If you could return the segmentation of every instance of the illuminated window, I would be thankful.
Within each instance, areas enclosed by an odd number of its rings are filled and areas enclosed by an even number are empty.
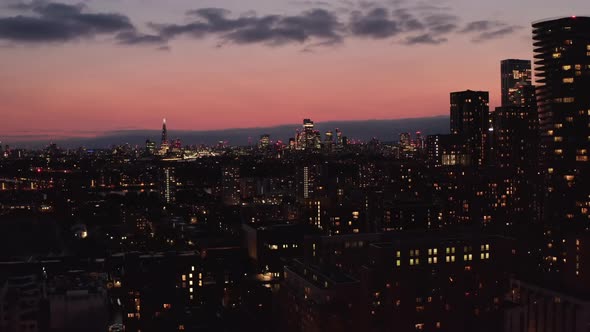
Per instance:
[[[396,257],[399,258],[401,257],[401,251],[397,251],[396,253]]]
[[[401,261],[400,260],[396,260],[396,266],[399,266],[397,267],[401,266]]]
[[[557,155],[561,155],[563,154],[563,150],[561,149],[555,149],[554,153]]]
[[[564,78],[562,79],[563,83],[574,83],[574,78],[572,77],[567,77],[569,78]]]
[[[555,136],[554,139],[555,142],[561,142],[563,141],[563,137],[557,136]]]
[[[566,97],[564,98],[563,99],[563,103],[572,103],[576,100],[575,99],[574,97]]]
[[[561,53],[557,52],[555,53],[553,53],[552,56],[554,59],[561,58]]]
[[[572,66],[571,68],[571,65],[564,65],[562,66],[563,70],[568,71],[566,70],[571,70]]]

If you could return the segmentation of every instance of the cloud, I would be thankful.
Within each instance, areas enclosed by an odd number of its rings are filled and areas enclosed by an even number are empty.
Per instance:
[[[131,30],[129,31],[123,31],[116,35],[116,39],[122,44],[128,45],[153,44],[162,44],[166,43],[166,39],[159,35],[149,34],[144,34],[139,32],[135,30]]]
[[[362,37],[383,38],[387,38],[395,35],[401,32],[401,29],[396,21],[392,19],[388,10],[384,8],[375,8],[364,14],[358,11],[353,12],[350,25],[350,29],[354,35]]]
[[[440,37],[436,37],[430,34],[422,34],[420,35],[407,37],[403,44],[407,44],[405,45],[425,44],[436,45],[447,42],[449,40],[446,38]]]
[[[219,48],[229,44],[260,44],[271,46],[290,44],[302,44],[306,52],[319,47],[328,47],[340,44],[351,38],[378,39],[392,39],[399,44],[408,45],[424,44],[437,45],[448,41],[455,34],[471,34],[473,42],[480,42],[508,35],[521,28],[496,20],[471,21],[463,25],[460,18],[452,13],[452,9],[442,3],[411,2],[402,0],[362,0],[358,1],[342,0],[337,3],[350,9],[344,12],[326,1],[306,0],[294,0],[290,3],[313,8],[293,14],[275,15],[271,14],[261,15],[251,10],[238,16],[225,8],[199,8],[186,11],[186,23],[148,22],[147,31],[140,31],[127,16],[117,13],[92,13],[84,3],[75,5],[37,0],[26,2],[14,0],[5,0],[10,2],[2,7],[17,11],[16,15],[0,18],[0,40],[29,43],[64,42],[93,38],[97,36],[109,37],[119,45],[139,45],[154,46],[158,49],[168,50],[168,42],[180,37],[199,39],[210,37],[215,39]]]
[[[504,36],[509,35],[521,29],[523,27],[517,26],[507,26],[502,28],[491,31],[487,31],[480,34],[473,39],[474,42],[482,42],[491,40],[504,37]]]
[[[263,43],[269,45],[280,45],[291,42],[302,43],[314,39],[336,43],[341,42],[342,38],[341,32],[342,24],[332,12],[322,9],[314,9],[290,16],[273,15],[259,16],[254,14],[235,18],[229,17],[230,12],[226,10],[217,8],[204,8],[190,11],[186,13],[197,20],[184,24],[163,25],[153,24],[151,26],[157,30],[162,37],[171,38],[181,35],[187,35],[197,38],[201,38],[211,35],[218,36],[225,43],[230,42],[241,44]]]
[[[57,3],[49,3],[38,1],[28,3],[18,3],[12,4],[12,8],[31,11],[29,15],[21,15],[0,18],[0,39],[16,42],[62,42],[85,38],[89,38],[99,35],[108,35],[120,32],[131,32],[135,30],[134,26],[126,16],[114,13],[86,13],[84,5],[72,5]]]
[[[442,34],[447,33],[454,31],[457,27],[457,23],[460,19],[456,16],[451,14],[445,13],[435,14],[429,15],[424,18],[425,23],[428,27],[431,32],[436,33]]]
[[[503,37],[511,34],[523,28],[516,25],[510,25],[506,23],[500,21],[494,20],[480,20],[478,21],[473,21],[466,24],[464,28],[459,31],[460,33],[469,34],[476,34],[472,39],[473,42],[483,42]]]
[[[290,4],[298,6],[313,7],[330,7],[333,5],[332,4],[326,1],[320,1],[302,0],[294,0],[289,2]]]

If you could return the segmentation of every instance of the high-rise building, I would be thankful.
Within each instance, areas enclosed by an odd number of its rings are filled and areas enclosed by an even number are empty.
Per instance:
[[[163,121],[161,139],[160,152],[163,154],[167,153],[169,149],[169,144],[167,131],[166,118],[164,118]]]
[[[502,102],[502,106],[512,106],[521,104],[522,96],[522,88],[525,86],[530,86],[532,77],[531,70],[531,60],[506,59],[501,61],[501,82]]]
[[[172,203],[175,201],[176,191],[176,187],[175,172],[174,167],[162,167],[160,175],[160,194],[162,198],[165,203]]]
[[[259,147],[262,148],[267,148],[270,144],[270,135],[268,134],[264,134],[260,136],[259,143]]]
[[[460,136],[465,146],[466,153],[471,156],[471,162],[473,166],[483,166],[486,162],[489,147],[488,138],[490,126],[489,119],[489,93],[486,91],[477,91],[465,90],[467,91],[453,92],[449,95],[451,104],[450,111],[450,120],[451,134]]]
[[[321,141],[320,132],[314,129],[314,122],[309,119],[304,119],[303,124],[303,131],[297,132],[297,145],[298,149],[305,150],[317,149],[321,148]]]
[[[538,160],[538,119],[534,87],[530,85],[522,88],[523,93],[522,98],[525,102],[519,105],[508,105],[496,108],[492,115],[493,131],[493,144],[494,164],[502,168],[515,169],[517,173],[521,173],[525,170],[532,170],[536,171]]]
[[[545,196],[543,210],[543,220],[550,224],[554,224],[585,227],[590,221],[590,167],[588,154],[590,146],[590,17],[578,17],[574,16],[532,23],[533,30],[535,69],[537,88],[537,99],[540,127],[540,164],[544,178]]]
[[[411,142],[411,137],[410,133],[404,132],[405,133],[400,133],[399,138],[399,144],[403,147],[409,146]]]
[[[222,168],[222,194],[224,203],[228,205],[238,205],[240,202],[241,193],[240,182],[240,170],[239,166],[235,165],[230,165]]]
[[[146,153],[149,155],[154,155],[156,152],[156,142],[152,141],[148,139],[145,143]]]

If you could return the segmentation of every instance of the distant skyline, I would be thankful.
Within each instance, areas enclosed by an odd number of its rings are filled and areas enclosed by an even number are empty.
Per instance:
[[[51,139],[93,136],[116,130],[157,129],[165,116],[176,130],[214,130],[230,128],[266,127],[299,122],[306,117],[316,121],[415,118],[449,114],[449,92],[469,89],[490,91],[490,108],[500,105],[500,61],[507,58],[532,59],[531,22],[552,17],[590,14],[587,2],[541,0],[477,2],[464,0],[413,1],[407,0],[362,1],[230,0],[173,1],[141,0],[32,1],[4,0],[0,3],[0,76],[1,142],[24,136]]]
[[[399,133],[408,132],[414,137],[416,131],[420,131],[425,135],[438,133],[445,134],[449,132],[449,116],[436,116],[432,117],[405,119],[385,120],[331,121],[315,123],[315,129],[319,130],[323,139],[327,130],[334,131],[337,127],[348,139],[369,142],[373,137],[383,142],[399,141]],[[146,129],[116,130],[98,133],[78,133],[78,137],[63,136],[39,135],[33,134],[10,137],[9,141],[2,142],[16,148],[43,148],[52,142],[63,148],[75,148],[79,147],[94,148],[105,148],[113,146],[126,144],[144,146],[147,138],[159,144],[161,136],[161,127]],[[257,143],[261,135],[269,134],[272,142],[280,140],[284,143],[288,143],[288,139],[295,136],[295,131],[301,128],[302,123],[285,124],[277,126],[245,128],[233,128],[218,130],[189,130],[177,129],[167,122],[168,138],[172,140],[177,138],[181,139],[183,145],[215,145],[220,141],[224,141],[233,146],[243,146]]]

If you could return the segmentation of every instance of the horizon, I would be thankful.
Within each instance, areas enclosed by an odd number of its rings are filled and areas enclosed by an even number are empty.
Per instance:
[[[323,136],[325,130],[343,129],[346,135],[346,130],[349,129],[356,134],[348,138],[360,141],[367,141],[374,138],[387,142],[397,140],[399,133],[407,131],[402,129],[410,126],[410,132],[413,136],[417,130],[429,134],[443,134],[448,132],[449,115],[435,115],[437,116],[396,119],[337,120],[317,122],[311,119]],[[12,148],[37,148],[55,144],[69,148],[93,144],[101,146],[85,146],[89,148],[105,148],[113,145],[128,144],[125,140],[133,140],[137,145],[140,139],[143,144],[146,139],[158,141],[161,130],[162,121],[159,128],[150,128],[119,129],[103,132],[70,135],[54,138],[48,138],[44,135],[27,134],[0,137],[0,144],[8,145]],[[280,140],[285,141],[289,138],[294,136],[296,130],[301,127],[301,123],[286,123],[272,126],[232,128],[205,130],[175,129],[173,122],[166,118],[168,134],[174,138],[186,139],[191,142],[186,145],[201,144],[214,144],[222,140],[227,141],[232,145],[246,145],[245,140],[257,140],[262,134],[271,134],[271,141]],[[429,132],[429,128],[438,128],[433,132]],[[198,139],[202,142],[194,143]]]
[[[417,3],[402,0],[366,2],[358,1],[315,2],[305,1],[205,1],[198,4],[179,0],[165,6],[159,3],[131,0],[124,3],[90,0],[80,4],[76,1],[10,1],[0,6],[0,41],[7,69],[1,78],[12,83],[0,88],[4,108],[9,114],[4,118],[7,136],[32,133],[55,139],[76,133],[85,135],[116,130],[150,128],[164,116],[175,121],[179,130],[211,130],[279,126],[308,117],[319,123],[333,120],[398,119],[413,117],[443,116],[448,113],[448,96],[451,91],[474,90],[490,91],[490,109],[500,104],[499,67],[502,59],[532,59],[531,22],[557,14],[565,18],[584,9],[581,1],[574,1],[567,10],[551,2],[527,1],[498,10],[498,6],[475,4],[461,0],[440,1],[435,4]],[[264,20],[276,22],[261,31],[255,30]]]

